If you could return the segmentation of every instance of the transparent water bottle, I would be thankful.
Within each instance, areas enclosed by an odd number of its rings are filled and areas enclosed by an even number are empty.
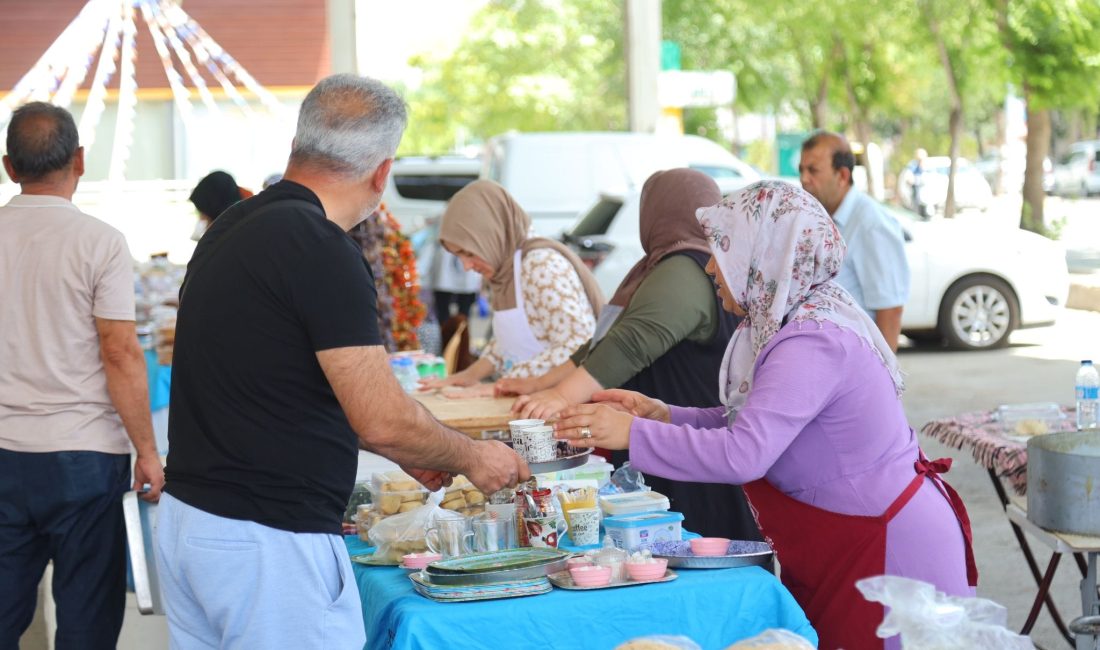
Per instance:
[[[1082,360],[1081,365],[1076,375],[1075,385],[1076,393],[1076,422],[1078,430],[1094,428],[1098,427],[1098,416],[1100,416],[1100,375],[1091,360]]]
[[[419,387],[419,381],[420,377],[413,359],[409,357],[399,357],[391,360],[391,366],[399,383],[406,392],[415,392]]]

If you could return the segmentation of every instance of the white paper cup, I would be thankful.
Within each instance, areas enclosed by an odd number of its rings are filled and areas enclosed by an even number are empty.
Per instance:
[[[569,511],[569,536],[575,546],[586,546],[599,544],[599,534],[600,512],[599,508],[580,508]]]
[[[522,429],[524,451],[520,455],[529,463],[535,463],[551,461],[557,459],[557,447],[553,427],[544,425]]]
[[[528,428],[544,425],[544,420],[538,419],[523,419],[519,420],[513,420],[508,423],[511,436],[513,449],[522,457],[524,457],[524,430]]]

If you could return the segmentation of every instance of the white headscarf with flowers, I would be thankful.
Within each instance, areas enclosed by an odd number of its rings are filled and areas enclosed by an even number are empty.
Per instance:
[[[763,181],[748,186],[712,207],[699,209],[696,214],[706,234],[724,283],[747,314],[728,344],[720,373],[720,390],[731,425],[751,388],[756,358],[782,326],[790,322],[831,322],[860,336],[890,372],[899,397],[904,387],[897,360],[872,319],[856,304],[848,292],[833,281],[843,262],[846,246],[832,219],[813,196],[793,185],[779,181]]]

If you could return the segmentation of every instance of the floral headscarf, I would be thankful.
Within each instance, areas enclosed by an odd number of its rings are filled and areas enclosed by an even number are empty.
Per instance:
[[[904,387],[896,359],[873,320],[856,304],[848,292],[833,281],[844,259],[846,246],[832,219],[813,196],[793,185],[780,181],[766,181],[752,184],[714,206],[696,211],[722,276],[737,303],[748,312],[727,347],[720,375],[720,390],[731,424],[752,386],[754,365],[759,354],[786,322],[832,322],[857,334],[873,350],[892,376],[899,397]]]

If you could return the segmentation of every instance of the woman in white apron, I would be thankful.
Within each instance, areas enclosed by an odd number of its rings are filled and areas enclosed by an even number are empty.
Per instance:
[[[505,377],[537,376],[562,363],[594,334],[597,312],[605,302],[595,279],[580,259],[565,245],[547,238],[529,238],[531,219],[501,185],[487,180],[479,180],[466,186],[452,197],[442,218],[440,229],[441,246],[462,260],[464,267],[479,273],[486,279],[493,311],[493,337],[480,359],[464,370],[444,379],[421,382],[424,387],[471,386],[495,373]]]

